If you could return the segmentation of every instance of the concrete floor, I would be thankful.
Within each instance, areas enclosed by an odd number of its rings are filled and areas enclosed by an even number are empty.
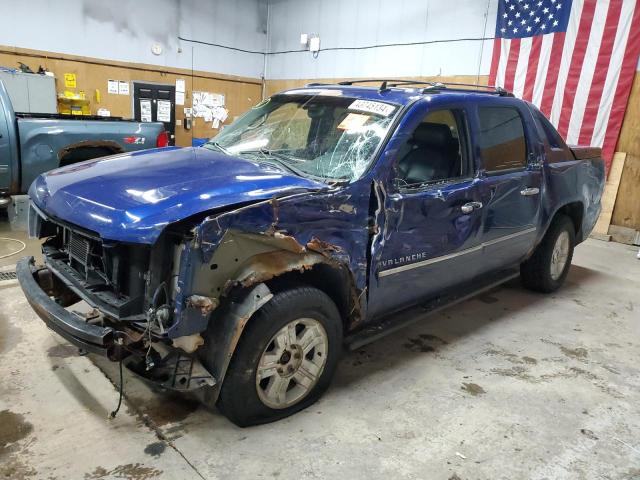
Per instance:
[[[76,356],[74,350],[46,328],[28,306],[15,282],[0,283],[0,478],[85,479],[125,478],[130,479],[320,478],[519,479],[640,479],[640,265],[633,247],[590,240],[578,248],[565,288],[547,297],[526,291],[515,282],[433,316],[358,351],[344,355],[333,385],[321,401],[297,415],[274,424],[246,429],[237,428],[218,413],[205,410],[193,401],[153,392],[137,379],[127,375],[124,406],[114,421],[106,418],[117,402],[116,368],[98,359]]]
[[[41,259],[40,242],[33,240],[29,240],[26,231],[20,228],[13,228],[7,219],[7,211],[0,208],[0,270],[2,267],[14,265],[19,258],[23,256],[29,255],[33,256],[37,259]],[[18,242],[24,242],[24,249],[22,250],[22,244]]]

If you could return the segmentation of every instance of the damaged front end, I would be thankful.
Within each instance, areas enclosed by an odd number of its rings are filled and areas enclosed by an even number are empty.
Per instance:
[[[315,206],[292,209],[301,194],[254,203],[232,210],[189,219],[167,226],[154,244],[137,244],[102,240],[99,235],[49,217],[33,205],[30,217],[30,234],[45,239],[43,246],[44,267],[36,267],[32,257],[23,259],[18,266],[19,281],[30,304],[47,325],[81,350],[105,356],[114,361],[121,361],[131,371],[167,389],[204,392],[204,399],[215,401],[234,351],[251,316],[274,295],[270,288],[278,288],[278,281],[293,280],[295,275],[305,275],[305,283],[315,283],[333,296],[344,317],[355,324],[361,316],[364,289],[357,289],[357,278],[364,278],[367,262],[347,256],[348,245],[319,239],[311,228],[304,228],[305,216],[322,210],[330,212],[338,232],[344,237],[347,225],[363,236],[362,227],[354,225],[357,209],[339,208],[346,200],[333,192],[306,197],[328,203],[322,208]],[[362,239],[352,240],[366,246],[366,230]]]
[[[205,368],[193,352],[204,342],[202,337],[177,339],[176,345],[171,345],[160,331],[150,325],[163,323],[156,310],[149,309],[147,321],[132,318],[117,320],[96,308],[84,308],[80,301],[92,302],[89,296],[72,286],[67,277],[57,276],[50,267],[36,267],[33,257],[25,257],[17,264],[17,276],[27,299],[34,310],[50,328],[74,345],[82,352],[102,355],[113,361],[121,361],[133,372],[167,389],[183,391],[189,391],[215,385],[215,379]]]
[[[83,351],[105,356],[113,361],[120,361],[131,370],[143,377],[165,388],[184,391],[215,385],[216,380],[203,366],[195,352],[205,342],[200,334],[171,337],[168,332],[174,320],[171,291],[161,276],[171,269],[171,265],[163,265],[161,252],[155,246],[104,241],[93,233],[50,218],[32,206],[30,214],[30,235],[46,239],[42,247],[44,266],[36,266],[33,257],[22,258],[17,267],[18,279],[29,303],[50,328]],[[213,308],[210,300],[194,297],[194,303],[185,308],[185,314],[206,319]]]

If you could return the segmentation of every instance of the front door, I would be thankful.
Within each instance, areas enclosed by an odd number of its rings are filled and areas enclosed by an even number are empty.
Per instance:
[[[542,146],[526,140],[537,138],[530,125],[524,122],[524,115],[529,115],[528,111],[515,106],[479,106],[477,114],[478,128],[478,136],[482,165],[482,199],[484,206],[484,216],[482,238],[483,250],[482,271],[488,271],[500,269],[519,263],[533,247],[537,234],[540,211]]]
[[[464,108],[453,105],[449,108],[429,109],[419,117],[411,135],[394,168],[394,179],[385,198],[382,231],[383,238],[374,248],[370,278],[369,315],[376,317],[422,302],[442,293],[448,288],[475,277],[481,251],[479,241],[482,219],[481,189],[479,180],[474,178],[475,168],[468,139],[467,116]]]
[[[134,119],[141,122],[162,122],[165,126],[165,130],[169,132],[169,145],[175,145],[175,86],[171,85],[163,85],[134,82]]]

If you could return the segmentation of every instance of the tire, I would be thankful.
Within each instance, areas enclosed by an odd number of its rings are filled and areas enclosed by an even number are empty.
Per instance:
[[[291,415],[309,406],[319,399],[329,385],[336,368],[342,348],[342,321],[336,305],[324,292],[312,287],[302,286],[279,292],[250,319],[233,356],[224,379],[217,405],[224,415],[237,425],[243,427],[271,422]],[[310,338],[314,346],[303,350],[302,346]],[[315,374],[315,380],[304,374]]]
[[[549,293],[556,291],[563,283],[568,273],[573,254],[575,242],[575,230],[572,222],[566,215],[560,215],[555,218],[541,242],[536,248],[533,254],[529,259],[522,263],[520,268],[523,285],[527,288],[538,292]],[[561,266],[561,256],[565,256],[564,262]],[[564,243],[564,248],[559,243]],[[560,251],[553,249],[560,248]]]

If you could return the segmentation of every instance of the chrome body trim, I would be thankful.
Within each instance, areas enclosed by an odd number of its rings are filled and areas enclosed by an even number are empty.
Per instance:
[[[489,246],[523,235],[537,231],[535,227],[532,227],[527,229],[517,232],[482,243],[481,246]]]
[[[524,235],[537,231],[535,227],[531,227],[524,230],[482,243],[479,245],[463,250],[442,256],[436,257],[422,261],[396,267],[378,272],[378,277],[382,277],[399,273],[409,270],[426,266],[478,251],[483,249],[486,247]]]

